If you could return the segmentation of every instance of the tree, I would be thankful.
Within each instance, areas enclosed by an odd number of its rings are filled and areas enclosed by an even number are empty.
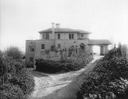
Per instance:
[[[23,53],[20,51],[18,47],[10,47],[5,50],[5,55],[14,59],[19,59],[23,58]]]

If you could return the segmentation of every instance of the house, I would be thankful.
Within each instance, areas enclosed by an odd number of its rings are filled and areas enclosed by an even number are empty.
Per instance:
[[[90,32],[82,30],[76,29],[64,28],[60,28],[60,24],[56,24],[56,26],[55,27],[53,22],[52,24],[52,27],[45,30],[39,31],[40,35],[40,39],[38,40],[26,40],[26,61],[28,61],[32,62],[36,59],[40,58],[46,50],[52,50],[52,48],[55,48],[59,50],[63,49],[67,49],[71,47],[72,46],[79,48],[80,47],[86,50],[90,50],[92,53],[92,49],[93,45],[99,45],[101,49],[100,52],[101,50],[100,54],[106,54],[108,50],[108,45],[111,44],[110,41],[106,40],[95,40],[89,39]]]

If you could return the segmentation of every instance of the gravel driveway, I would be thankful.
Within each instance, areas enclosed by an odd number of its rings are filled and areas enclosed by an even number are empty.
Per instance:
[[[95,56],[93,61],[90,63],[84,68],[78,71],[71,72],[67,73],[59,74],[52,74],[54,75],[49,74],[49,75],[41,73],[34,71],[32,73],[34,77],[35,84],[35,88],[31,95],[30,95],[29,99],[76,99],[76,93],[79,88],[79,87],[82,83],[83,73],[85,77],[86,72],[87,73],[91,70],[92,70],[95,65],[95,61],[100,58],[102,57],[100,56]]]

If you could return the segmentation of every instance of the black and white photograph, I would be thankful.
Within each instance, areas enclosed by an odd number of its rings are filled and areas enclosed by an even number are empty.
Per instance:
[[[128,0],[0,0],[0,99],[128,99]]]

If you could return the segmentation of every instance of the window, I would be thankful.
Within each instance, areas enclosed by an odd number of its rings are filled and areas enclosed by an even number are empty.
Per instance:
[[[33,46],[29,46],[29,50],[30,52],[34,52],[34,47]]]
[[[58,34],[58,39],[60,39],[60,34]]]
[[[69,39],[71,39],[71,34],[69,34]]]
[[[74,39],[74,34],[72,34],[72,39]]]
[[[58,44],[58,48],[61,48],[61,44]]]
[[[82,35],[81,33],[81,37],[84,37],[83,33]]]
[[[49,34],[46,34],[46,39],[49,39]]]
[[[29,61],[30,59],[30,62],[33,62],[33,57],[30,57]]]
[[[45,44],[41,44],[41,49],[45,49]]]
[[[49,39],[49,33],[44,33],[43,35],[43,39]]]
[[[69,34],[69,39],[74,39],[74,34]]]

